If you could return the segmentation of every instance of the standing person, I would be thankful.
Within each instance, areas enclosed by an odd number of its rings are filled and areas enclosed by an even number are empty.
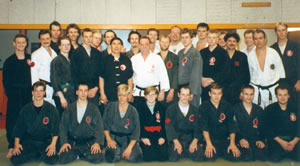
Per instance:
[[[14,141],[12,137],[12,133],[18,117],[20,111],[23,106],[32,100],[32,95],[30,90],[31,84],[30,66],[31,67],[30,55],[25,52],[28,43],[28,39],[25,35],[21,34],[16,34],[13,40],[13,45],[15,49],[15,53],[6,59],[3,66],[3,84],[6,95],[8,99],[7,105],[6,124],[6,135],[8,143],[8,152],[6,156],[8,158],[12,158],[13,147]]]
[[[60,23],[56,21],[53,21],[49,26],[49,30],[51,34],[51,42],[50,47],[55,51],[57,55],[61,52],[60,51],[58,47],[58,41],[61,36],[62,32]]]
[[[77,155],[81,159],[93,163],[98,163],[104,160],[104,155],[103,149],[104,141],[104,134],[103,121],[97,106],[87,100],[88,92],[88,85],[84,83],[78,83],[76,90],[76,94],[78,97],[77,101],[69,105],[67,109],[63,113],[61,120],[60,129],[59,133],[61,145],[60,151],[59,162],[64,164],[69,163],[77,159]]]
[[[193,47],[192,42],[192,31],[188,29],[183,29],[181,36],[181,40],[184,46],[184,50],[183,48],[178,54],[179,60],[178,59],[179,64],[178,71],[178,89],[183,86],[187,86],[189,87],[191,92],[189,101],[196,107],[199,107],[200,103],[201,91],[202,91],[201,86],[202,70],[203,64],[202,59],[198,50]]]
[[[272,103],[276,101],[274,90],[277,87],[280,80],[281,79],[285,78],[285,73],[283,65],[280,57],[277,52],[273,49],[266,46],[267,42],[266,34],[263,30],[257,29],[254,35],[254,40],[256,47],[254,51],[249,54],[248,59],[249,67],[250,71],[251,85],[253,85],[255,89],[254,103],[258,104],[263,108]]]
[[[178,95],[179,101],[168,107],[166,114],[165,124],[166,128],[166,133],[167,139],[169,143],[169,161],[177,161],[181,157],[188,157],[195,161],[200,161],[204,159],[204,155],[202,147],[199,142],[200,142],[202,138],[199,123],[199,115],[197,107],[190,104],[189,100],[191,93],[190,89],[184,86],[179,89]]]
[[[243,53],[235,49],[240,39],[238,34],[236,33],[229,33],[225,35],[225,40],[227,44],[227,48],[226,50],[228,54],[230,59],[231,73],[231,77],[229,77],[228,86],[224,88],[224,97],[228,102],[232,104],[236,104],[240,102],[240,92],[241,88],[245,85],[248,85],[250,81],[250,77],[248,61],[247,56]]]
[[[249,55],[251,51],[253,51],[255,47],[254,40],[254,33],[255,31],[251,29],[249,29],[245,31],[244,34],[244,40],[246,47],[241,50],[241,52],[245,53],[248,56]]]
[[[41,47],[32,53],[31,62],[31,80],[32,84],[38,81],[42,81],[46,83],[47,88],[46,89],[46,93],[45,100],[49,102],[54,105],[55,105],[55,103],[53,99],[53,88],[51,83],[50,82],[50,66],[51,62],[57,55],[54,50],[50,47],[51,39],[51,35],[49,31],[47,30],[41,30],[39,33],[39,37],[41,45]]]
[[[106,161],[111,162],[115,162],[119,161],[123,158],[131,162],[140,162],[143,157],[142,151],[139,145],[140,133],[140,123],[138,113],[134,107],[128,103],[129,96],[131,92],[127,85],[122,84],[118,86],[118,101],[116,102],[109,103],[105,110],[103,120],[104,118],[104,132],[107,143],[106,151],[105,155]]]
[[[226,31],[220,31],[218,34],[218,45],[224,49],[225,51],[227,48],[227,44],[225,40],[225,37],[227,33]]]
[[[200,51],[205,48],[208,47],[208,43],[207,36],[208,38],[209,25],[206,23],[199,23],[197,26],[197,36],[195,38],[194,37],[192,42],[194,47],[199,51]]]
[[[278,102],[269,105],[265,110],[264,114],[264,119],[266,124],[265,131],[267,139],[269,152],[269,160],[277,162],[286,158],[290,158],[297,161],[300,161],[300,147],[299,138],[300,140],[299,120],[297,116],[300,114],[297,112],[295,103],[289,102],[290,95],[289,90],[289,86],[280,84],[279,86],[275,88],[275,91]]]
[[[133,73],[132,66],[130,59],[124,54],[120,52],[122,48],[123,43],[121,39],[119,38],[113,38],[110,45],[112,51],[111,55],[103,57],[103,60],[101,65],[102,69],[99,77],[100,97],[101,103],[106,104],[109,102],[114,102],[118,100],[117,89],[117,87],[121,84],[127,84],[130,89],[130,96],[129,101],[132,101],[132,90],[133,84],[132,77]]]
[[[181,28],[179,26],[175,25],[176,26],[172,26],[170,32],[169,37],[170,35],[171,43],[170,41],[169,51],[174,53],[174,54],[178,55],[179,51],[184,48],[184,47],[181,41]]]
[[[144,161],[166,161],[168,158],[168,147],[166,139],[165,128],[165,116],[166,106],[160,102],[156,101],[158,94],[158,90],[154,87],[147,87],[145,90],[145,97],[146,101],[142,103],[138,109],[140,121],[141,135],[141,146],[143,153],[143,157]]]
[[[203,102],[199,109],[201,119],[200,120],[200,126],[202,129],[205,142],[205,155],[206,159],[210,161],[214,160],[218,157],[222,157],[228,160],[233,161],[238,161],[240,157],[240,151],[236,145],[236,134],[238,131],[238,127],[230,104],[223,100],[222,101],[223,90],[221,86],[216,83],[212,83],[210,86],[209,97],[210,95],[210,100]]]
[[[263,129],[264,125],[263,116],[263,111],[261,107],[253,103],[254,91],[254,87],[250,85],[243,85],[241,92],[242,102],[239,103],[232,107],[238,124],[239,130],[236,135],[236,142],[240,148],[241,154],[241,161],[266,160],[267,152],[265,142],[265,138]]]
[[[159,90],[158,101],[163,101],[165,97],[164,95],[166,91],[168,91],[170,88],[169,84],[169,80],[166,68],[162,59],[159,55],[150,52],[150,44],[151,42],[149,38],[145,36],[143,36],[140,40],[140,48],[141,52],[132,57],[131,60],[133,68],[134,73],[133,74],[133,81],[134,87],[133,91],[134,101],[134,106],[138,107],[138,105],[141,101],[145,100],[144,97],[144,90],[146,87],[153,86],[157,88]]]
[[[218,45],[218,32],[215,30],[210,30],[208,33],[208,42],[209,46],[208,47],[201,50],[200,53],[202,57],[203,61],[203,71],[202,84],[203,90],[201,98],[203,102],[207,100],[209,100],[209,94],[208,96],[209,87],[214,81],[223,87],[226,87],[230,76],[231,71],[229,70],[231,69],[230,64],[230,60],[227,52],[222,48]]]
[[[139,41],[141,37],[141,34],[139,32],[135,31],[131,31],[128,36],[128,39],[127,39],[131,46],[131,49],[130,50],[126,52],[126,56],[129,58],[130,58],[135,55],[139,53],[140,51],[139,45]]]
[[[170,51],[169,52],[170,41],[170,37],[166,35],[164,35],[160,37],[160,46],[161,50],[158,54],[161,56],[164,61],[167,71],[169,80],[170,88],[170,90],[165,92],[165,95],[166,97],[164,101],[169,105],[177,98],[176,96],[176,92],[178,84],[178,56]]]
[[[48,164],[54,164],[57,162],[58,156],[56,152],[57,143],[59,126],[59,116],[58,112],[53,105],[43,99],[46,92],[46,83],[38,81],[33,84],[32,89],[33,100],[24,106],[20,112],[13,133],[14,142],[14,146],[13,155],[10,160],[15,165],[20,165],[32,160],[38,159]]]
[[[107,47],[106,49],[102,51],[102,55],[105,56],[110,55],[112,51],[111,52],[111,48],[110,43],[113,38],[117,37],[116,33],[112,30],[107,30],[104,34],[104,41]]]
[[[101,51],[101,45],[103,41],[103,36],[101,32],[102,31],[97,30],[93,30],[93,37],[91,46],[95,48],[99,51]]]
[[[92,30],[88,28],[85,29],[83,29],[82,34],[83,44],[78,47],[74,53],[74,54],[71,58],[70,56],[71,64],[71,73],[74,80],[74,84],[76,85],[81,82],[85,82],[89,85],[88,100],[90,101],[97,105],[99,104],[99,94],[98,92],[99,88],[98,86],[99,82],[98,78],[99,74],[100,63],[102,59],[101,57],[101,53],[96,49],[92,47],[91,48],[92,36]]]
[[[160,52],[160,49],[158,41],[159,39],[159,30],[158,30],[154,28],[151,28],[147,30],[147,35],[149,38],[151,42],[150,45],[150,52],[153,53],[158,54],[156,53]]]
[[[70,38],[72,46],[71,44],[71,51],[69,52],[73,53],[75,49],[76,50],[78,48],[79,44],[78,45],[78,40],[80,36],[80,29],[78,25],[73,23],[71,25],[70,23],[67,27],[66,31],[67,31],[66,33],[69,38]]]
[[[54,99],[56,106],[56,107],[59,112],[61,116],[63,112],[63,110],[67,108],[69,104],[73,103],[76,99],[75,94],[75,89],[74,84],[71,73],[71,65],[69,57],[69,55],[71,47],[71,43],[70,39],[66,36],[62,36],[58,41],[58,45],[60,50],[60,54],[56,57],[55,57],[51,63],[51,70],[50,76],[51,84],[53,85],[54,93]]]

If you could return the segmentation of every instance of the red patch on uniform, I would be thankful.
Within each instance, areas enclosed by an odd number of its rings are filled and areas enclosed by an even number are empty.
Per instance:
[[[89,123],[91,122],[91,119],[88,115],[86,118],[86,123],[90,124]]]
[[[43,120],[43,124],[46,125],[49,123],[49,118],[48,117],[44,117]]]
[[[238,67],[240,66],[240,62],[239,61],[235,61],[234,64],[237,68]]]
[[[292,56],[293,55],[293,51],[292,50],[288,50],[286,54],[288,55],[286,56]]]
[[[169,61],[168,63],[167,61],[166,67],[170,69],[170,67],[171,69],[173,65],[171,61]]]
[[[171,119],[170,118],[166,118],[165,121],[166,125],[167,124],[171,123]]]
[[[295,114],[293,113],[291,113],[290,116],[290,120],[294,122],[295,120],[296,122],[296,118],[297,119]]]
[[[126,121],[126,126],[128,127],[130,124],[130,120],[128,118]]]
[[[27,59],[27,63],[30,67],[34,67],[35,63],[29,59]]]
[[[220,114],[220,118],[223,122],[226,118],[226,117],[224,113],[222,113]]]
[[[253,128],[257,128],[258,126],[258,119],[254,119],[253,122]]]
[[[192,114],[191,116],[190,114],[189,121],[192,122],[194,121],[194,114]]]
[[[198,118],[200,119],[201,118],[201,114],[198,114]]]
[[[187,61],[187,57],[186,57],[184,58],[183,58],[182,62],[184,65]]]
[[[153,63],[151,70],[153,73],[155,70],[155,65]]]
[[[126,65],[122,64],[120,67],[120,68],[122,71],[126,70]]]
[[[215,57],[211,57],[209,60],[209,64],[212,65],[214,65],[216,60]]]
[[[160,115],[158,111],[156,114],[156,119],[159,120],[160,120]]]

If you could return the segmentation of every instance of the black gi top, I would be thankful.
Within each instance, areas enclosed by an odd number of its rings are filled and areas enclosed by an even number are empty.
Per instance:
[[[88,102],[84,115],[80,124],[77,119],[77,105],[75,101],[74,103],[70,104],[67,108],[63,113],[61,120],[60,129],[60,139],[61,145],[65,144],[66,143],[72,144],[72,142],[83,142],[90,143],[90,145],[97,143],[101,145],[105,144],[104,143],[104,134],[103,121],[98,108],[94,103]]]
[[[107,50],[107,48],[101,52],[102,56],[106,56],[110,55]]]
[[[132,50],[130,50],[126,52],[126,56],[130,59],[133,55],[134,57],[134,52],[133,54]]]
[[[140,120],[141,136],[141,138],[148,138],[151,140],[157,139],[162,138],[166,138],[165,129],[165,115],[166,107],[162,103],[158,102],[155,103],[154,109],[154,113],[152,115],[148,106],[147,105],[146,101],[143,101],[143,102],[138,109],[139,111],[138,110]]]
[[[69,104],[75,101],[76,99],[75,92],[75,88],[71,75],[71,66],[70,61],[67,60],[63,55],[59,54],[58,56],[54,58],[51,62],[50,69],[50,78],[52,86],[54,90],[54,94],[55,94],[59,91],[61,91],[64,95]]]
[[[36,111],[32,101],[23,107],[19,115],[13,134],[13,138],[17,137],[20,138],[21,142],[23,141],[21,140],[28,140],[47,141],[45,142],[51,141],[51,140],[53,136],[58,136],[59,124],[59,114],[55,107],[53,105],[46,101],[44,101],[44,103],[39,113]]]
[[[209,132],[211,140],[215,140],[226,139],[232,133],[237,133],[238,131],[238,127],[230,104],[223,100],[219,103],[219,107],[217,108],[212,104],[210,100],[207,100],[199,107],[200,115],[201,113],[200,126],[204,132],[205,131]]]
[[[189,109],[187,114],[188,115],[184,116],[179,107],[178,102],[173,104],[167,108],[165,121],[166,131],[166,135],[169,142],[171,142],[175,139],[187,141],[192,141],[192,139],[196,138],[200,141],[202,139],[202,135],[201,130],[199,126],[199,114],[197,108],[191,104],[189,105]],[[185,140],[188,139],[190,140]]]
[[[132,65],[130,60],[125,54],[121,54],[119,58],[119,60],[115,60],[113,56],[112,55],[104,56],[102,61],[101,68],[102,68],[99,73],[100,77],[104,78],[104,88],[108,101],[116,101],[118,100],[117,95],[117,87],[121,84],[128,84],[128,79],[132,78],[133,72]]]
[[[219,46],[218,46],[211,52],[209,49],[209,47],[202,49],[200,52],[202,56],[203,62],[203,77],[206,77],[211,78],[216,82],[221,85],[224,86],[228,83],[228,80],[230,76],[231,72],[230,73],[231,68],[230,65],[230,61],[229,57],[227,53],[224,49]]]
[[[60,51],[58,45],[57,44],[59,43],[56,43],[51,40],[50,46],[56,53],[58,56],[60,53]]]
[[[87,83],[90,89],[96,87],[98,87],[99,81],[99,77],[98,79],[99,74],[99,70],[101,59],[101,53],[96,49],[92,47],[91,48],[91,52],[90,57],[87,53],[85,49],[82,45],[78,45],[80,46],[75,50],[74,55],[73,54],[70,58],[71,62],[71,67],[72,77],[74,80],[75,85],[76,85],[81,82],[83,82]]]
[[[116,135],[122,135],[127,136],[132,140],[136,140],[138,141],[140,137],[140,125],[138,113],[135,108],[131,105],[129,104],[126,112],[124,117],[122,118],[120,117],[120,113],[119,109],[118,102],[112,102],[107,105],[105,109],[103,118],[104,120],[104,130],[110,131],[110,135],[114,140]]]
[[[16,54],[13,54],[5,60],[3,67],[3,83],[5,91],[6,96],[9,97],[15,97],[19,96],[18,91],[15,90],[20,88],[24,89],[28,88],[28,96],[31,96],[31,80],[30,67],[27,61],[31,59],[29,54],[25,54],[25,58],[22,60],[17,59],[17,58]],[[24,97],[26,96],[21,96]]]
[[[262,141],[264,140],[263,133],[263,111],[261,107],[255,104],[252,104],[252,109],[249,115],[242,103],[241,101],[240,103],[233,106],[233,110],[236,118],[239,129],[239,131],[236,135],[236,139],[238,142],[242,139],[257,141],[259,140]]]
[[[268,139],[273,139],[278,136],[281,137],[287,137],[286,140],[291,140],[295,137],[296,137],[300,138],[299,124],[297,115],[297,111],[296,107],[292,103],[288,103],[287,108],[284,112],[278,103],[279,102],[276,102],[272,104],[265,108],[264,115],[264,120],[266,125],[265,128],[265,133]]]
[[[283,56],[279,47],[278,42],[274,43],[271,47],[275,49],[277,51],[281,58],[284,66],[286,77],[286,78],[291,86],[294,87],[296,81],[300,80],[300,48],[299,44],[293,41],[289,40],[288,40]]]
[[[175,90],[177,89],[178,81],[178,56],[170,51],[168,51],[168,53],[164,61],[167,71],[169,79],[170,87],[170,89],[175,89]],[[157,54],[161,55],[160,53]]]

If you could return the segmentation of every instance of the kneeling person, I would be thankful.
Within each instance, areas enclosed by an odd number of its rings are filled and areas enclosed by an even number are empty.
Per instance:
[[[107,143],[106,152],[105,157],[107,162],[115,162],[120,160],[123,158],[131,162],[137,162],[141,161],[143,157],[141,148],[138,143],[140,136],[140,125],[138,113],[134,107],[128,103],[129,97],[131,93],[128,85],[122,84],[119,85],[117,90],[118,96],[118,101],[109,103],[106,107],[104,113],[104,132]]]
[[[239,129],[236,139],[239,145],[241,152],[241,160],[247,161],[252,160],[265,160],[266,148],[264,141],[263,130],[262,132],[263,124],[263,116],[262,118],[263,111],[261,107],[253,103],[254,93],[254,87],[250,85],[245,85],[242,89],[241,96],[243,101],[233,106],[233,110],[235,114]]]
[[[46,84],[42,82],[38,81],[33,84],[32,89],[33,101],[24,106],[21,111],[18,117],[15,128],[13,132],[14,144],[13,155],[10,161],[15,165],[22,164],[31,160],[38,159],[43,161],[48,164],[55,164],[57,160],[56,147],[56,143],[58,138],[59,120],[59,114],[53,105],[46,101],[44,99],[45,92],[46,88]]]
[[[199,108],[201,116],[200,126],[203,130],[203,134],[206,144],[205,151],[205,155],[207,160],[214,160],[218,157],[224,157],[229,160],[238,160],[239,156],[240,156],[240,152],[236,145],[235,138],[235,134],[238,130],[237,124],[235,120],[233,112],[231,109],[231,105],[222,99],[223,91],[222,87],[216,83],[211,83],[209,92],[210,100],[205,101]],[[226,139],[230,136],[230,140]]]
[[[59,159],[60,163],[68,163],[76,160],[79,155],[80,159],[88,161],[93,163],[97,163],[103,161],[103,152],[100,146],[104,144],[104,134],[103,123],[98,107],[87,99],[88,93],[88,85],[83,83],[79,83],[77,87],[76,93],[78,97],[77,101],[68,106],[68,107],[63,113],[60,126],[60,141],[62,146],[60,150],[60,157]]]
[[[187,87],[181,87],[178,92],[179,102],[172,105],[168,107],[166,114],[165,124],[166,128],[166,133],[169,144],[169,161],[177,161],[181,156],[190,158],[195,161],[203,160],[204,157],[202,148],[198,142],[198,140],[201,140],[201,132],[199,126],[198,119],[199,121],[199,116],[198,111],[196,107],[189,103],[189,100],[191,93],[190,89]]]

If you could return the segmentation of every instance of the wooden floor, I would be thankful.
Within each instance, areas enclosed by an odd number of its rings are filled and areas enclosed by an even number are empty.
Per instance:
[[[219,159],[215,162],[194,162],[188,159],[182,159],[177,162],[158,162],[140,163],[132,164],[134,163],[129,163],[125,161],[122,161],[118,163],[112,164],[104,163],[98,164],[96,165],[106,166],[128,166],[132,165],[137,166],[190,166],[300,166],[300,163],[296,163],[291,161],[284,161],[279,163],[263,162],[234,162],[236,163],[225,161],[227,160]],[[5,158],[7,151],[7,147],[6,134],[5,130],[1,129],[0,132],[0,166],[8,166],[12,165],[9,160]],[[84,166],[95,165],[84,161],[82,161],[78,160],[70,164],[64,165],[67,166]],[[31,162],[24,165],[26,166],[42,166],[47,165],[47,164],[40,162],[35,161],[37,162]]]

